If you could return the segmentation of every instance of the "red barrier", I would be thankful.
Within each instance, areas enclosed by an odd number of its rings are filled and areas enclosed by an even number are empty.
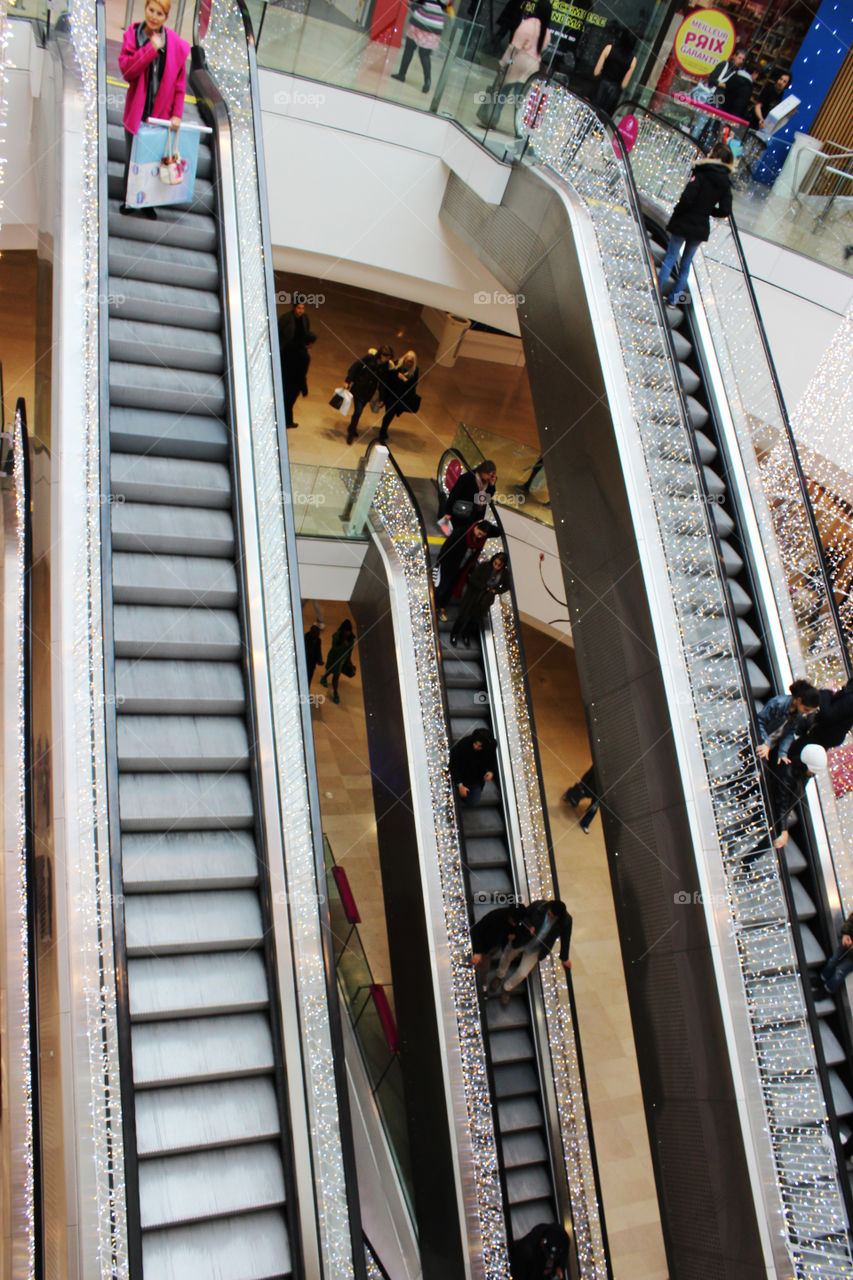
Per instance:
[[[388,46],[398,48],[402,42],[402,36],[406,21],[408,6],[406,0],[376,0],[371,22],[370,33],[370,40]]]
[[[369,989],[375,1005],[389,1051],[393,1053],[399,1052],[399,1039],[396,1024],[383,986],[379,984],[371,984]]]
[[[352,925],[361,924],[361,918],[345,871],[342,867],[334,866],[331,871],[336,884],[347,921]]]

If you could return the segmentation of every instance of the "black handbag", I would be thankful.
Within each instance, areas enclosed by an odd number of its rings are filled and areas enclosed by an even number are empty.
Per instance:
[[[457,500],[454,504],[451,513],[452,516],[459,519],[465,519],[473,515],[474,511],[474,506],[473,502],[466,500]]]
[[[335,409],[339,409],[343,403],[343,396],[339,393],[335,391],[329,402],[330,406]]]

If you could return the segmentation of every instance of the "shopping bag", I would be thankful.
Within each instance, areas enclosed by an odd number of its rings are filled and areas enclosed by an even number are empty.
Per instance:
[[[166,184],[161,178],[161,163],[167,154],[170,143],[168,122],[150,121],[141,124],[133,142],[125,200],[128,207],[140,208],[189,203],[192,199],[196,173],[201,132],[211,132],[206,127],[192,124],[183,125],[180,134],[180,159],[185,162],[179,182]]]
[[[330,401],[330,405],[338,410],[342,416],[348,416],[351,412],[353,400],[352,394],[348,389],[339,387],[335,391]]]
[[[160,180],[167,185],[180,185],[186,171],[187,161],[181,156],[178,143],[178,132],[170,129],[168,133],[166,149],[161,159],[160,168]]]

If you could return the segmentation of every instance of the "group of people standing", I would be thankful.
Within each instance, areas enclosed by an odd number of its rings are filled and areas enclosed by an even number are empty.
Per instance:
[[[387,441],[389,429],[394,419],[405,413],[418,413],[421,401],[418,391],[419,371],[416,353],[412,350],[407,351],[400,359],[395,361],[393,348],[388,344],[372,349],[352,363],[347,371],[345,385],[352,395],[352,412],[347,432],[347,444],[351,445],[357,437],[360,418],[366,406],[370,405],[378,412],[380,408],[384,409],[378,439],[383,443]]]

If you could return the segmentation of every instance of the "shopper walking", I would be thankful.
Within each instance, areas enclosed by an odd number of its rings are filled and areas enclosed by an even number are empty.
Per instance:
[[[320,628],[317,624],[312,624],[304,634],[307,673],[309,689],[316,667],[323,664]]]
[[[326,662],[326,671],[319,683],[327,688],[330,676],[332,683],[332,701],[336,704],[340,703],[339,690],[339,681],[341,674],[351,678],[355,676],[357,670],[351,660],[356,638],[352,623],[347,617],[341,624],[333,636]]]
[[[529,78],[539,72],[542,56],[549,43],[552,12],[549,0],[537,0],[534,13],[522,19],[514,32],[511,40],[503,54],[499,66],[500,74],[478,109],[477,115],[479,122],[488,128],[497,128],[503,108],[509,103],[513,106],[522,88]]]
[[[658,275],[659,289],[664,300],[676,305],[683,301],[687,278],[693,258],[700,245],[710,238],[710,217],[720,218],[729,217],[732,207],[731,174],[734,159],[731,150],[725,143],[717,143],[706,160],[700,160],[694,165],[692,177],[680,196],[667,226],[670,235],[665,256]],[[675,282],[668,297],[666,287],[680,253],[681,255]]]
[[[347,372],[345,385],[351,391],[353,399],[352,413],[347,432],[347,444],[352,444],[357,436],[357,428],[362,412],[377,393],[393,359],[393,349],[386,344],[378,349],[371,349],[363,356],[353,362]]]
[[[439,49],[442,35],[450,5],[450,0],[416,0],[411,10],[400,67],[391,78],[400,82],[405,82],[407,73],[417,47],[423,75],[422,93],[427,93],[431,87],[431,53]]]
[[[305,303],[297,298],[291,310],[282,314],[278,322],[278,329],[286,426],[291,429],[299,426],[293,419],[293,410],[298,396],[308,396],[307,374],[310,363],[309,347],[316,341],[316,335],[311,331],[306,313]]]
[[[417,413],[420,408],[421,400],[417,390],[419,375],[416,353],[410,350],[398,361],[388,365],[382,377],[382,397],[386,410],[381,422],[378,440],[383,443],[387,442],[389,428],[394,419],[408,412]]]

